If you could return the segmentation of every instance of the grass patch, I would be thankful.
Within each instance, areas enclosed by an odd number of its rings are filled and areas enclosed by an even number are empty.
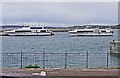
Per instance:
[[[109,67],[112,69],[120,69],[120,66],[116,66],[114,67]]]
[[[25,66],[25,68],[40,68],[40,66],[36,65],[29,65]]]

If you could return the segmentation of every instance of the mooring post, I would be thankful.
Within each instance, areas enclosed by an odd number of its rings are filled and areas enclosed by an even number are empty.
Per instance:
[[[12,64],[10,65],[13,65],[13,53],[10,54],[12,54],[11,59],[12,57],[11,61],[12,59]]]
[[[88,50],[86,53],[86,68],[88,68]]]
[[[109,66],[109,51],[107,51],[107,69]]]
[[[22,50],[21,53],[21,67],[20,67],[22,70]]]
[[[65,69],[67,69],[67,50],[65,53]]]

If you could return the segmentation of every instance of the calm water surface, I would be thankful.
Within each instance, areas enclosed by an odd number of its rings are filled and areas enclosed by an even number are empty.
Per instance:
[[[110,41],[114,40],[112,39],[116,40],[118,39],[117,32],[117,30],[114,36],[105,36],[89,37],[70,37],[68,33],[66,32],[58,32],[54,34],[56,35],[50,36],[6,36],[2,37],[2,51],[5,52],[21,52],[19,51],[28,52],[39,52],[43,51],[50,52],[66,52],[64,51],[73,52],[82,52],[86,51],[93,52],[97,52],[106,53],[104,52],[109,51],[109,48],[110,44],[109,46]]]

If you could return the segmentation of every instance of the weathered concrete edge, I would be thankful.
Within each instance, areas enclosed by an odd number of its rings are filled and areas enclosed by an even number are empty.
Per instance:
[[[47,74],[47,76],[102,76],[100,77],[105,76],[110,76],[110,77],[114,76],[118,77],[116,76],[120,77],[119,73],[120,75],[120,69],[55,69],[57,68],[53,69],[19,69],[15,68],[17,69],[3,69],[3,71],[1,72],[3,72],[0,76],[33,76],[32,73],[40,73],[40,71],[45,71]]]

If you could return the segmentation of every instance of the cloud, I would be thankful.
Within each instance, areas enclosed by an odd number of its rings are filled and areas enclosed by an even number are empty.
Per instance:
[[[3,2],[118,2],[120,0],[0,0]]]
[[[3,20],[6,20],[10,22],[41,22],[54,23],[58,23],[75,24],[93,23],[117,23],[118,11],[118,7],[116,2],[10,2],[11,3],[7,2],[3,3],[3,11],[2,9],[3,15]]]

